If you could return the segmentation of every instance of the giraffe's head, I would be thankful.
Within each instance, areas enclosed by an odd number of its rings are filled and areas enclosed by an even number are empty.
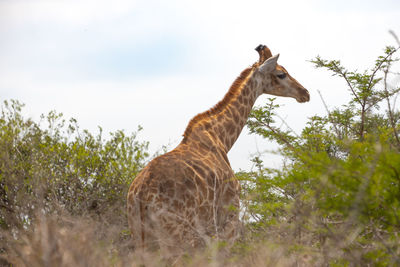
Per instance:
[[[277,63],[280,54],[272,56],[271,52],[265,45],[259,45],[256,49],[260,56],[260,60],[256,65],[256,69],[255,73],[258,84],[261,86],[262,93],[264,93],[279,96],[290,97],[295,98],[299,102],[305,102],[309,101],[310,97],[309,92],[296,80],[287,72],[285,68]]]

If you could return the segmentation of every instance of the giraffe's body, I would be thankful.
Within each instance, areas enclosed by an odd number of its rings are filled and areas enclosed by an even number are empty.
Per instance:
[[[173,150],[151,161],[134,180],[129,190],[128,197],[128,219],[135,244],[143,248],[159,248],[175,251],[202,246],[214,239],[233,240],[237,237],[240,223],[238,217],[240,186],[230,165],[227,154],[242,130],[254,103],[260,94],[267,93],[277,95],[294,97],[301,103],[309,100],[309,92],[288,75],[284,68],[276,64],[277,57],[272,57],[268,48],[262,46],[257,49],[260,55],[260,61],[251,67],[244,70],[234,83],[222,101],[210,110],[200,114],[191,120],[185,132],[182,142]],[[289,81],[279,81],[287,76]],[[278,80],[279,74],[286,76]]]

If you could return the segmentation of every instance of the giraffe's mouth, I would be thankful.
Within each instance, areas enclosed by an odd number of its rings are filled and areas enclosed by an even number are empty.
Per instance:
[[[305,88],[303,92],[301,92],[300,96],[299,96],[296,98],[297,102],[302,103],[308,102],[310,99],[310,95],[309,93]]]

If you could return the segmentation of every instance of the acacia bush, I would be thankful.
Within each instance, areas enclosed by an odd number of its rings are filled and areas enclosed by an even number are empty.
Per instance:
[[[129,239],[129,233],[125,213],[126,205],[125,201],[128,188],[132,180],[149,159],[148,142],[138,140],[137,136],[141,128],[130,135],[126,135],[123,130],[110,133],[109,139],[105,141],[100,127],[98,135],[94,135],[86,130],[80,130],[75,119],[65,120],[63,115],[53,111],[45,116],[41,116],[40,122],[35,122],[22,116],[23,105],[17,101],[3,101],[0,120],[0,228],[1,250],[7,251],[21,235],[34,229],[37,219],[41,219],[68,216],[75,218],[92,218],[93,222],[100,222],[104,229],[105,225],[113,226],[118,225],[120,233],[124,239]]]
[[[253,109],[247,125],[252,133],[273,141],[280,145],[280,151],[287,162],[280,170],[265,168],[259,157],[252,159],[256,164],[256,171],[248,173],[243,172],[239,174],[244,189],[243,198],[246,208],[245,218],[248,223],[249,232],[262,238],[271,233],[276,233],[276,240],[289,244],[288,253],[292,250],[313,256],[314,264],[349,266],[375,266],[400,265],[400,143],[399,139],[400,123],[400,111],[394,107],[400,89],[398,82],[399,74],[391,71],[398,60],[395,56],[400,48],[386,47],[383,55],[378,57],[373,67],[362,72],[350,71],[343,66],[339,60],[327,60],[317,57],[310,62],[316,67],[325,69],[344,81],[351,96],[351,100],[340,107],[328,110],[326,116],[316,115],[310,118],[302,132],[298,135],[289,129],[285,130],[276,127],[276,112],[279,107],[271,98],[266,105]]]

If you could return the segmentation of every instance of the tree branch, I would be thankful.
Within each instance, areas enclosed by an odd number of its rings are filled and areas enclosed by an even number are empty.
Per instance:
[[[338,73],[344,78],[348,85],[351,91],[355,97],[358,103],[362,105],[362,101],[361,100],[356,93],[353,86],[352,85],[348,78],[345,71],[344,73],[340,67],[339,69],[339,65],[338,67],[335,62],[332,62],[332,63],[335,67],[336,68]]]

